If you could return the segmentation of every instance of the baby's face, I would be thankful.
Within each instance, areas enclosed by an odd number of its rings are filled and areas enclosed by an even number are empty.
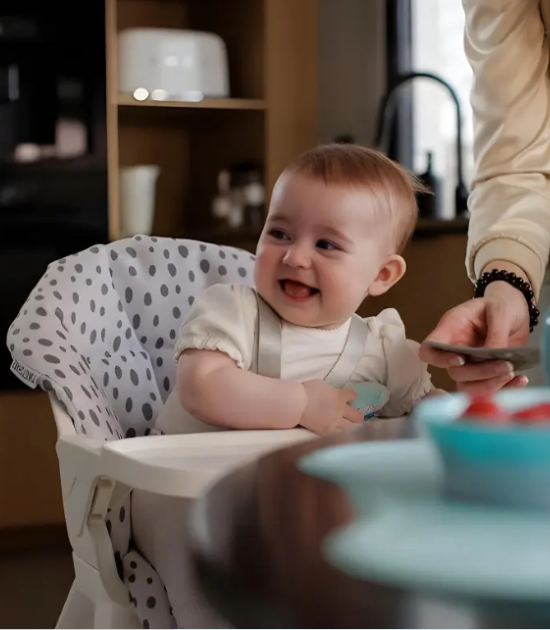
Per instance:
[[[298,326],[331,328],[343,324],[354,313],[368,293],[369,288],[378,276],[388,257],[388,238],[389,222],[376,217],[373,199],[367,190],[336,186],[328,186],[322,182],[302,175],[286,174],[280,179],[274,189],[267,219],[258,244],[255,271],[256,288],[265,301],[285,320]]]

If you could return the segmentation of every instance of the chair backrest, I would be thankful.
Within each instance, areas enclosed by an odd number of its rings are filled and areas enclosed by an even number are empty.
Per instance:
[[[13,358],[12,370],[30,386],[53,392],[72,418],[78,433],[106,440],[149,434],[155,418],[175,383],[174,347],[180,325],[194,299],[208,286],[221,282],[253,285],[253,256],[242,250],[189,240],[137,236],[105,245],[98,245],[50,264],[46,272],[31,293],[8,332],[7,342]]]

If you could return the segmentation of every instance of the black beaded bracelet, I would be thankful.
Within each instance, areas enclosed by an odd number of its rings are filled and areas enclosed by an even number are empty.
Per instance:
[[[490,271],[483,273],[475,285],[474,298],[483,297],[486,289],[489,284],[496,281],[502,281],[506,282],[523,293],[528,305],[529,311],[529,320],[530,332],[533,332],[535,326],[538,324],[540,312],[535,303],[534,293],[530,284],[526,281],[512,272],[502,270],[494,269]]]

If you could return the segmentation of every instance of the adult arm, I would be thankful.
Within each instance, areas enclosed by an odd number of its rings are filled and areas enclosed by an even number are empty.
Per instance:
[[[463,0],[465,15],[465,52],[474,74],[471,102],[474,114],[474,143],[475,177],[469,203],[471,215],[467,256],[468,274],[473,281],[496,261],[507,262],[523,270],[538,297],[546,266],[550,245],[550,86],[548,76],[549,52],[538,0]]]

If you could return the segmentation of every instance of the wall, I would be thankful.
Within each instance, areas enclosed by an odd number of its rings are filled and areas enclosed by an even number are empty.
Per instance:
[[[6,528],[16,528],[63,523],[63,515],[57,458],[55,449],[56,429],[47,395],[40,391],[33,392],[29,391],[3,393],[0,397],[0,532]]]
[[[358,143],[369,145],[373,142],[377,109],[385,88],[386,72],[385,0],[319,0],[319,60],[318,107],[319,139],[323,142],[331,141],[339,134],[351,134]]]

